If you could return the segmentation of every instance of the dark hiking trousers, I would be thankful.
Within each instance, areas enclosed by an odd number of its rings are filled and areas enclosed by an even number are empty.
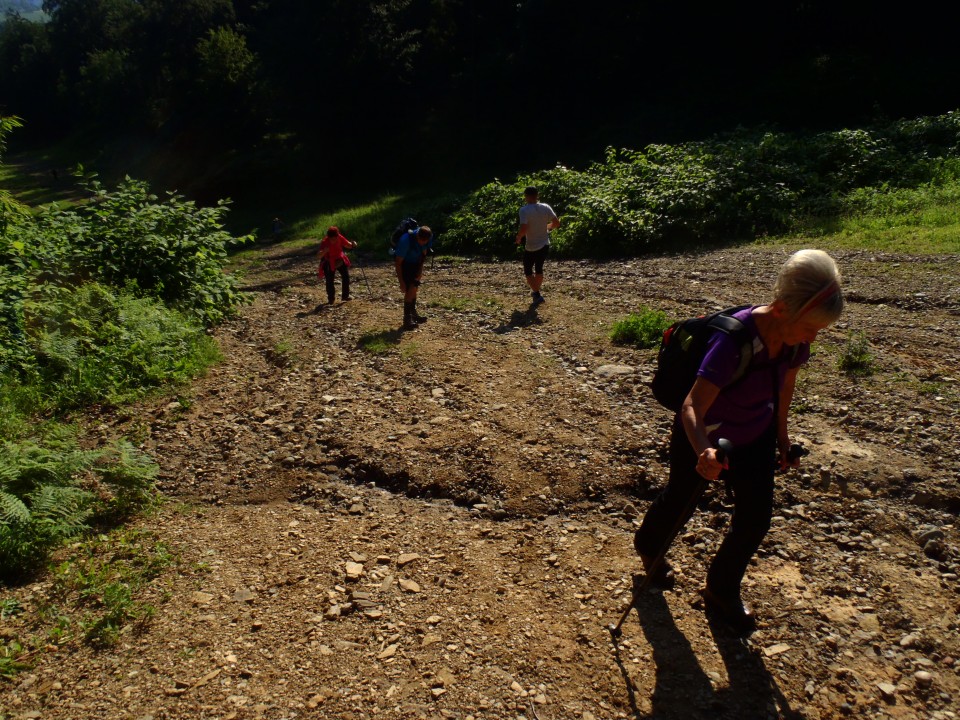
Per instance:
[[[729,470],[724,470],[719,481],[726,482],[733,495],[734,511],[730,527],[708,571],[707,585],[716,595],[725,599],[739,598],[740,584],[750,560],[758,549],[769,528],[772,516],[776,454],[775,433],[771,430],[749,445],[735,448],[729,455]],[[687,509],[703,478],[696,470],[697,457],[688,440],[682,424],[675,422],[670,443],[670,476],[667,486],[651,505],[635,538],[635,548],[643,555],[653,557],[659,553],[678,520]],[[694,509],[695,504],[683,520],[685,524]]]
[[[328,301],[331,303],[335,300],[335,272],[326,261],[323,264],[323,273],[325,278]],[[350,297],[350,285],[349,268],[340,260],[336,269],[340,273],[342,284],[342,290],[341,299],[346,299]]]

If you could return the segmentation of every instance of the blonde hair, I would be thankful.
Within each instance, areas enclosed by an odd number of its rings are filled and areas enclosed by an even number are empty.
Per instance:
[[[802,316],[818,322],[831,324],[840,318],[845,304],[840,284],[841,276],[835,261],[824,251],[813,249],[803,249],[791,255],[781,268],[774,289],[774,301],[782,302],[789,316],[796,319]]]

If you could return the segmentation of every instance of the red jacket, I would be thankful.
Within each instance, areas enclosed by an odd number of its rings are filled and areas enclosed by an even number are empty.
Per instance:
[[[340,233],[335,237],[325,236],[320,245],[320,250],[323,255],[321,263],[326,262],[330,268],[336,268],[338,265],[338,261],[342,261],[349,268],[350,262],[344,251],[346,249],[351,249],[356,245]]]

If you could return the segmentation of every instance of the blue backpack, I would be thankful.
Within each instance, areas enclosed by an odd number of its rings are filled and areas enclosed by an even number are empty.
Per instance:
[[[406,217],[396,227],[391,234],[388,245],[388,252],[390,256],[394,256],[396,252],[396,246],[398,241],[404,234],[418,229],[420,226],[419,222],[413,217]]]

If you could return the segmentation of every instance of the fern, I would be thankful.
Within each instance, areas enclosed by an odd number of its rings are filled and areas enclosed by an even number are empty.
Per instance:
[[[151,499],[158,469],[153,460],[125,440],[103,449],[86,450],[80,449],[74,428],[58,426],[46,429],[43,439],[0,443],[0,580],[17,577],[41,567],[50,550],[63,541],[89,532],[95,525],[127,516]]]
[[[7,525],[18,523],[29,522],[31,515],[30,511],[21,499],[14,495],[0,490],[0,523]]]
[[[114,495],[109,507],[105,509],[105,515],[122,517],[148,502],[153,493],[154,485],[159,469],[154,460],[125,440],[121,440],[103,454],[97,470],[102,480]]]
[[[58,541],[76,536],[89,529],[87,523],[93,512],[94,495],[88,491],[75,487],[67,487],[44,485],[29,497],[33,521],[42,527],[45,534]]]

